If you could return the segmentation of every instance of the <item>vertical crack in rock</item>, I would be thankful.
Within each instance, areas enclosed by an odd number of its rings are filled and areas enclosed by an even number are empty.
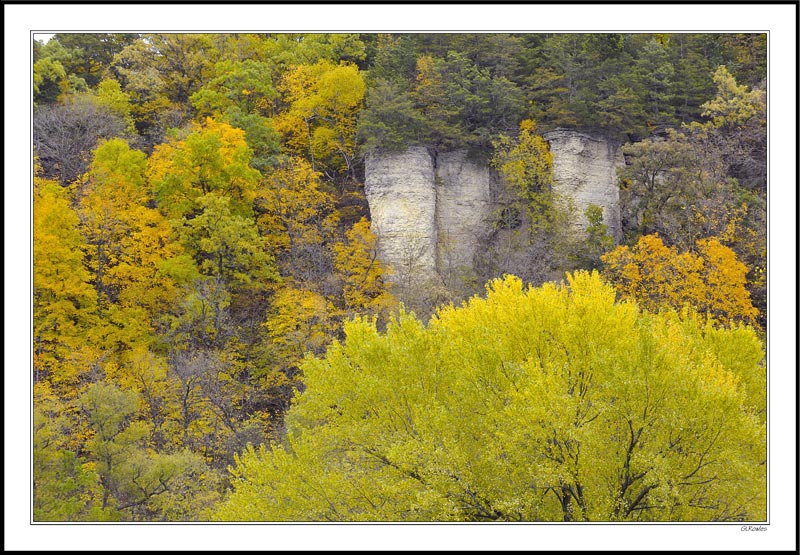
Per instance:
[[[365,192],[370,209],[373,230],[379,238],[379,256],[392,269],[394,282],[407,287],[415,287],[435,281],[451,284],[454,277],[475,270],[473,261],[482,237],[486,235],[488,217],[496,207],[497,178],[491,170],[468,159],[464,151],[431,154],[425,147],[411,147],[402,152],[371,154],[366,161]],[[575,209],[573,224],[577,230],[585,230],[588,224],[584,212],[591,203],[600,206],[610,233],[619,241],[621,233],[619,199],[616,169],[625,163],[618,144],[572,130],[556,129],[542,135],[549,142],[553,158],[556,193],[571,199]]]
[[[542,135],[550,145],[552,155],[555,181],[555,190],[561,197],[568,197],[573,201],[575,209],[573,225],[578,229],[585,230],[588,224],[584,212],[591,203],[603,208],[603,219],[609,229],[609,233],[618,241],[621,237],[620,211],[616,169],[625,164],[619,144],[572,130],[556,129]]]
[[[437,228],[438,232],[437,269],[441,275],[459,273],[473,268],[473,261],[480,239],[486,232],[486,220],[492,208],[491,187],[491,173],[489,168],[478,165],[467,159],[465,150],[439,154],[435,184],[437,189]]]

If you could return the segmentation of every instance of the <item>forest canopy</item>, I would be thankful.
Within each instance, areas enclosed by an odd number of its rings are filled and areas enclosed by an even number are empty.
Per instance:
[[[328,33],[60,33],[32,44],[33,288],[32,306],[33,510],[34,521],[366,520],[681,521],[764,520],[766,501],[767,166],[766,35],[733,33]],[[420,146],[433,156],[458,149],[499,176],[501,205],[488,224],[507,240],[477,253],[474,271],[426,287],[403,286],[398,269],[383,261],[365,192],[366,157]],[[621,223],[613,236],[598,205],[587,208],[585,234],[570,234],[571,214],[555,195],[553,154],[543,134],[556,129],[582,130],[619,145],[625,162],[616,175]]]

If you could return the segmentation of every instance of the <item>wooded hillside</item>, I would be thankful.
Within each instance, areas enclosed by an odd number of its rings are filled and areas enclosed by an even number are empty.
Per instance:
[[[63,33],[33,45],[33,512],[36,521],[384,520],[760,520],[766,517],[766,398],[765,383],[767,199],[766,34],[103,34]],[[393,269],[381,261],[364,189],[365,156],[415,146],[437,153],[461,149],[499,174],[506,188],[507,209],[494,214],[490,225],[515,231],[507,246],[519,278],[490,256],[471,280],[419,292],[393,283]],[[625,164],[618,173],[622,239],[614,241],[596,208],[587,210],[587,233],[576,239],[553,192],[553,160],[542,133],[557,128],[588,130],[623,144]]]

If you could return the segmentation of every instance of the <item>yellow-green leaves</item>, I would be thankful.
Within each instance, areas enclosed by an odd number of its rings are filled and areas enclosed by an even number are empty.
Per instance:
[[[520,123],[519,136],[515,141],[503,136],[496,145],[497,153],[495,157],[494,164],[514,190],[525,198],[530,198],[535,194],[548,191],[553,183],[553,159],[546,141],[536,133],[536,123],[531,120],[525,120]]]
[[[711,100],[702,105],[703,111],[702,116],[711,118],[712,126],[717,128],[725,126],[731,127],[744,125],[750,119],[763,114],[765,107],[764,92],[758,89],[750,91],[747,86],[738,84],[725,66],[719,66],[714,74],[713,79],[717,87],[717,96]]]
[[[274,119],[275,128],[283,134],[289,151],[296,155],[307,156],[315,170],[329,172],[350,172],[355,156],[355,140],[357,116],[365,95],[366,88],[363,78],[355,65],[346,63],[335,64],[324,60],[312,65],[299,65],[287,72],[279,88],[289,108]]]
[[[218,511],[217,518],[243,520],[757,520],[765,517],[764,428],[758,391],[763,389],[762,346],[751,329],[712,329],[690,315],[641,313],[635,304],[615,302],[615,291],[595,273],[577,272],[564,284],[527,288],[514,276],[490,283],[485,299],[474,298],[460,307],[443,308],[427,327],[403,313],[381,334],[370,320],[356,320],[345,325],[346,342],[332,344],[324,358],[310,358],[302,365],[306,386],[287,415],[289,430],[287,445],[244,452],[237,463],[235,490]]]
[[[254,284],[258,287],[262,287],[276,276],[272,258],[266,250],[264,240],[258,234],[255,223],[252,219],[233,214],[231,199],[216,193],[210,193],[196,198],[196,204],[201,213],[192,219],[183,221],[179,232],[186,250],[193,254],[202,273],[221,279],[226,283],[238,286]]]
[[[224,123],[218,123],[208,117],[202,125],[196,123],[184,140],[175,140],[159,145],[149,160],[148,175],[161,211],[171,218],[183,216],[198,208],[196,202],[198,198],[211,192],[223,194],[231,199],[234,213],[241,215],[252,215],[252,204],[260,177],[259,173],[250,167],[251,151],[245,140],[245,132]]]

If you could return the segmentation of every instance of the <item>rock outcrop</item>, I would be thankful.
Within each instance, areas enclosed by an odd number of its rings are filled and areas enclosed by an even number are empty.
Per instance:
[[[437,255],[436,248],[437,237],[436,220],[436,193],[433,161],[425,147],[411,147],[405,151],[369,156],[366,161],[365,193],[369,204],[373,230],[379,238],[379,255],[382,260],[392,266],[395,275],[408,273],[431,278],[435,276]]]
[[[491,214],[501,207],[497,203],[499,184],[498,176],[488,167],[469,160],[464,151],[440,153],[434,158],[425,147],[411,147],[402,152],[374,153],[366,159],[365,191],[371,214],[373,229],[379,237],[379,257],[393,268],[396,283],[412,276],[417,284],[430,280],[439,280],[447,274],[473,268],[473,260],[489,230]],[[583,211],[591,204],[600,206],[610,233],[618,240],[621,234],[619,199],[616,170],[624,161],[618,144],[577,131],[557,129],[542,135],[549,143],[553,158],[556,191],[563,197],[568,198],[575,209],[573,225],[577,231],[585,230],[588,223]]]
[[[472,267],[474,256],[481,239],[487,231],[487,221],[493,209],[492,188],[495,181],[494,172],[467,159],[465,151],[456,151],[437,155],[435,168],[437,251],[437,271],[441,274],[453,272]]]
[[[549,144],[552,155],[556,190],[560,196],[569,198],[574,202],[575,214],[574,226],[582,231],[589,224],[584,213],[589,204],[599,205],[603,210],[604,223],[608,226],[610,234],[618,241],[621,236],[619,190],[617,184],[616,169],[624,164],[624,159],[619,145],[611,141],[571,130],[557,129],[542,134]]]

